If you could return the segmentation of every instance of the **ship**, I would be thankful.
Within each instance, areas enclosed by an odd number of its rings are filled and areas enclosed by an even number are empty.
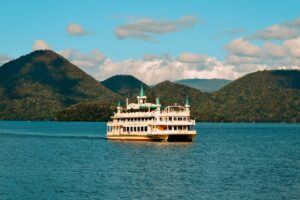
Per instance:
[[[140,93],[137,97],[137,103],[129,103],[128,98],[126,100],[126,105],[122,107],[119,100],[116,111],[111,118],[111,121],[107,122],[107,129],[106,138],[109,140],[125,140],[148,141],[173,142],[177,141],[186,142],[193,142],[197,134],[195,127],[195,120],[190,117],[190,106],[187,96],[186,101],[184,106],[177,105],[176,103],[172,106],[167,106],[163,107],[160,103],[160,99],[156,97],[156,103],[147,103],[147,96],[145,96],[143,86],[141,86]]]

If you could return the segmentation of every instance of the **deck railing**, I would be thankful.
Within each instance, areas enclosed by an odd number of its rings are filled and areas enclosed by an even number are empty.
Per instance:
[[[179,134],[196,134],[196,131],[194,130],[162,130],[154,130],[156,131],[141,132],[137,132],[117,131],[113,131],[107,132],[108,134],[115,135],[130,135],[128,134],[137,135],[161,135],[170,134],[174,135]]]
[[[169,121],[153,120],[149,120],[147,121],[111,121],[106,124],[109,125],[121,125],[125,126],[132,125],[132,126],[136,125],[140,126],[153,125],[187,125],[193,125],[195,124],[195,120],[191,120],[173,121]]]

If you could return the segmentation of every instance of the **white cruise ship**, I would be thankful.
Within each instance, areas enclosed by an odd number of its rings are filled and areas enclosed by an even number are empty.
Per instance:
[[[144,94],[143,86],[142,85],[139,97],[137,95],[137,103],[128,103],[128,99],[126,99],[126,107],[121,107],[119,101],[117,108],[117,112],[111,117],[112,121],[107,122],[107,131],[106,138],[113,140],[139,140],[162,141],[193,141],[196,135],[195,126],[195,120],[190,119],[190,106],[187,98],[185,106],[180,106],[176,104],[173,106],[162,107],[157,97],[156,99],[156,103],[148,103],[147,98]]]

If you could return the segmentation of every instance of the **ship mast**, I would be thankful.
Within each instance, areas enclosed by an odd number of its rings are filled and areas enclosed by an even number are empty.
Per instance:
[[[140,91],[140,94],[141,95],[137,96],[139,106],[140,105],[147,103],[146,102],[147,96],[144,95],[144,90],[143,85],[142,83]]]

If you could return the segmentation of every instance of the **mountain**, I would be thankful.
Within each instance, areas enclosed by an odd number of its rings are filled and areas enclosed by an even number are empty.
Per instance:
[[[103,85],[112,91],[126,97],[129,97],[138,93],[141,87],[142,84],[145,90],[146,89],[150,87],[138,79],[133,76],[129,75],[115,75],[101,82]]]
[[[149,99],[154,102],[154,97],[159,97],[163,106],[178,103],[183,105],[185,96],[188,96],[190,101],[192,114],[198,121],[218,121],[253,122],[300,122],[300,70],[275,70],[273,71],[260,71],[246,75],[230,83],[221,89],[213,93],[204,93],[198,90],[185,86],[167,81],[150,88],[145,92]]]
[[[39,50],[4,64],[0,68],[0,119],[25,120],[45,120],[82,121],[96,121],[109,119],[115,109],[116,102],[130,96],[130,102],[135,102],[141,86],[143,84],[148,101],[155,102],[156,97],[160,98],[162,107],[176,104],[184,105],[187,96],[191,106],[191,113],[198,121],[251,122],[300,122],[300,70],[284,70],[260,71],[248,74],[228,84],[217,91],[212,93],[203,92],[197,89],[177,83],[166,81],[150,87],[131,76],[118,75],[103,81],[106,87],[61,56],[50,50]]]
[[[184,85],[200,90],[204,92],[214,92],[218,90],[231,82],[230,80],[222,79],[182,79],[174,82],[177,83]]]
[[[246,75],[234,81],[218,91],[214,93],[212,97],[216,105],[213,111],[218,117],[218,121],[222,120],[226,121],[269,122],[281,121],[282,122],[293,122],[297,121],[300,122],[300,70],[275,70],[273,71],[260,71]]]
[[[184,105],[187,96],[191,107],[191,114],[197,121],[224,122],[300,122],[300,71],[292,70],[278,70],[274,71],[261,71],[246,75],[232,82],[218,91],[213,93],[206,93],[190,87],[168,81],[163,82],[156,85],[145,90],[145,94],[148,98],[148,102],[155,102],[155,98],[158,97],[163,107],[169,105],[179,104]],[[57,119],[64,120],[87,120],[96,121],[100,119],[107,119],[116,107],[115,105],[111,106],[102,107],[95,102],[88,102],[74,105],[61,112]],[[130,102],[136,102],[136,96],[140,93],[137,92],[130,97]]]
[[[100,83],[61,56],[54,52],[49,50],[39,50],[9,62],[0,67],[0,119],[19,119],[21,120],[54,119],[57,112],[66,107],[79,102],[95,100],[103,102],[107,102],[118,99],[118,95],[107,89]]]

